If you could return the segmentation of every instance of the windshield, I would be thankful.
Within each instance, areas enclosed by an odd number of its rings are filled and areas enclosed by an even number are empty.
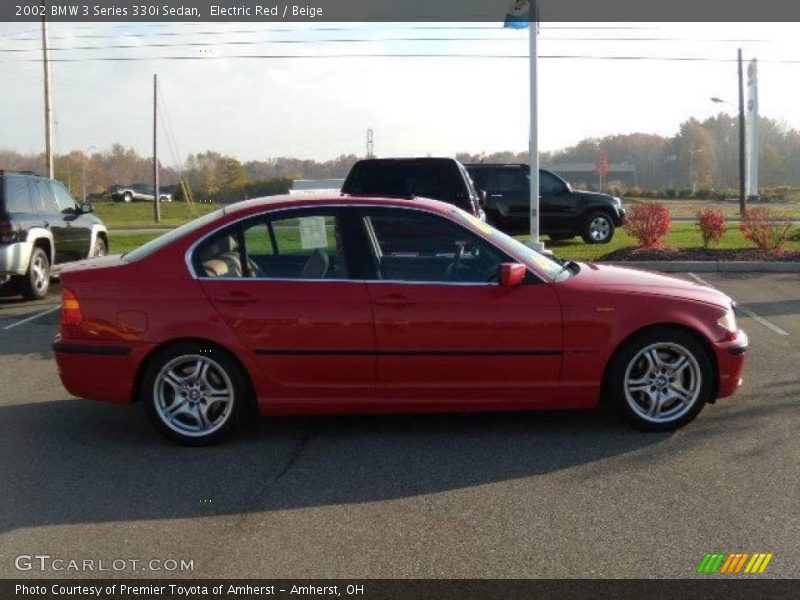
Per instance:
[[[201,228],[224,214],[224,209],[219,209],[182,225],[154,239],[123,255],[126,262],[133,262],[144,258],[186,235],[187,235]]]
[[[556,281],[560,281],[571,276],[572,272],[556,260],[536,251],[514,238],[502,232],[464,211],[457,208],[453,210],[453,214],[475,227],[488,236],[495,245],[512,255],[520,258],[526,263],[535,267]]]

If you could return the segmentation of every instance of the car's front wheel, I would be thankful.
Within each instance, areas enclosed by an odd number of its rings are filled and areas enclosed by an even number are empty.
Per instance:
[[[241,367],[229,354],[213,346],[208,346],[198,343],[180,343],[158,352],[149,363],[142,379],[140,397],[152,422],[163,435],[182,444],[196,446],[212,444],[218,442],[228,435],[238,422],[248,395],[247,381]]]
[[[126,203],[128,203],[132,202],[133,198],[132,194],[129,193],[125,193],[123,197],[123,201]]]
[[[661,329],[648,332],[632,340],[616,355],[610,368],[607,391],[614,403],[633,426],[645,431],[667,431],[676,429],[693,420],[711,398],[714,391],[714,368],[707,351],[702,344],[689,333],[675,329]]]
[[[19,291],[27,300],[38,300],[46,297],[49,288],[50,280],[50,261],[48,256],[44,249],[38,246],[33,248],[31,255],[28,269],[26,274],[19,279]]]
[[[604,244],[610,242],[614,235],[615,227],[612,219],[606,212],[598,211],[589,214],[585,220],[582,232],[582,237],[585,242],[591,244]]]

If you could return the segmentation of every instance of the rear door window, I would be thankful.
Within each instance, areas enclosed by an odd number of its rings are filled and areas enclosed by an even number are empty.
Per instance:
[[[501,193],[522,193],[528,191],[528,178],[521,170],[513,169],[504,169],[495,173],[495,190]]]
[[[12,214],[21,214],[33,212],[30,195],[26,179],[22,177],[10,176],[5,179],[5,208],[7,213]]]

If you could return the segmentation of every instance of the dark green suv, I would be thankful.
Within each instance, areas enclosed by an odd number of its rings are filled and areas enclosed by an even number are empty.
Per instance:
[[[47,294],[51,273],[64,263],[106,254],[109,246],[106,227],[98,217],[92,214],[92,205],[86,204],[80,205],[65,187],[59,182],[27,172],[0,171],[0,284],[10,280],[27,299],[41,299]]]

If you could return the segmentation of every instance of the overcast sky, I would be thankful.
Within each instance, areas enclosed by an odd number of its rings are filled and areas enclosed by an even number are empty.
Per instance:
[[[328,159],[344,153],[363,154],[366,128],[373,127],[378,156],[451,155],[460,151],[487,152],[528,148],[528,61],[523,58],[317,58],[337,54],[469,54],[507,56],[527,56],[527,33],[488,24],[319,24],[311,27],[295,24],[72,24],[51,24],[52,57],[82,60],[53,63],[57,151],[62,152],[123,143],[147,155],[151,148],[152,73],[159,72],[166,123],[161,139],[163,163],[177,164],[189,153],[212,149],[247,160],[283,156]],[[551,150],[571,145],[586,137],[629,132],[675,133],[680,122],[693,115],[701,119],[722,110],[734,113],[735,106],[711,104],[714,95],[735,103],[737,96],[736,62],[681,62],[545,58],[550,55],[734,58],[740,45],[747,58],[759,57],[760,113],[800,128],[800,45],[796,24],[605,24],[543,24],[539,47],[540,149]],[[42,79],[37,25],[1,23],[0,28],[0,148],[36,153],[43,148]],[[309,55],[309,59],[233,58],[234,55]],[[107,57],[150,58],[132,63],[85,60]],[[167,60],[163,57],[194,57],[200,60]],[[425,37],[436,41],[398,41]],[[798,60],[793,64],[778,64],[775,60]]]

